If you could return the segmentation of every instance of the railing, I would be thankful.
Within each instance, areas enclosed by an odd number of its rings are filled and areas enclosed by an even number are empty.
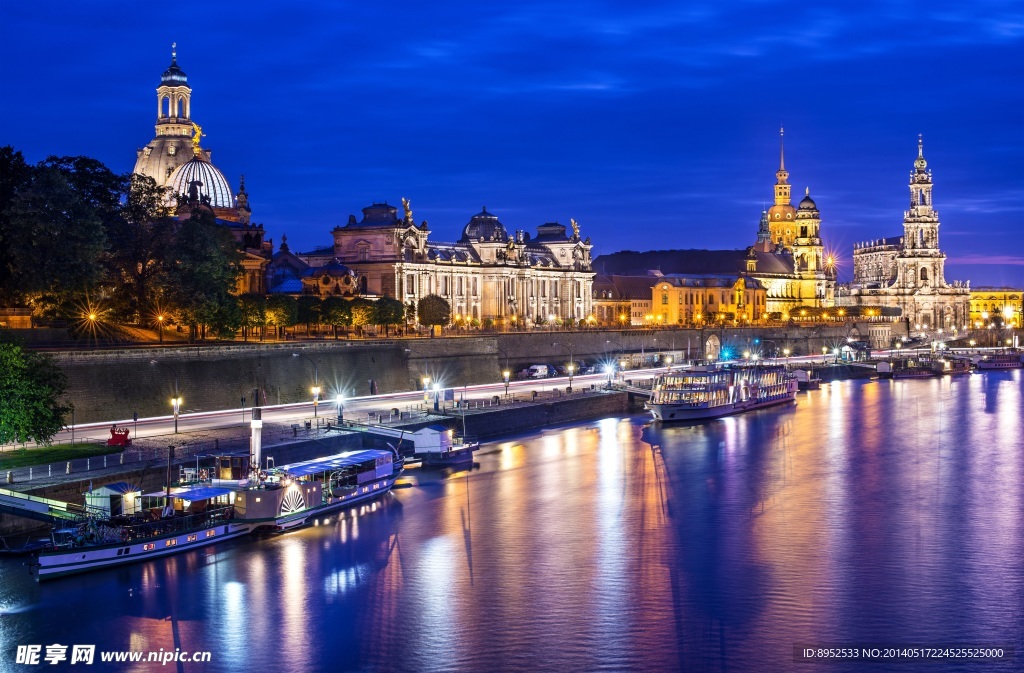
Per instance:
[[[137,541],[194,530],[207,529],[227,522],[234,517],[234,506],[213,509],[202,513],[178,516],[135,524],[123,525],[102,523],[92,520],[79,525],[79,536],[73,542],[74,546]]]

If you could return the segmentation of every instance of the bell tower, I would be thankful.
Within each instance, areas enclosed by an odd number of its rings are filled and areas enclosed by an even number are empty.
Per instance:
[[[186,136],[191,135],[192,131],[190,101],[191,91],[186,75],[176,63],[176,43],[172,43],[172,62],[162,76],[160,85],[157,89],[158,111],[156,130],[157,136]]]
[[[767,213],[769,224],[771,242],[781,249],[792,250],[796,236],[796,210],[791,203],[791,186],[788,181],[789,174],[784,165],[784,146],[783,141],[784,129],[780,127],[780,166],[776,173],[777,181],[774,187],[774,205],[770,207]]]
[[[904,231],[903,244],[897,261],[900,286],[934,289],[945,287],[944,270],[945,256],[939,248],[939,218],[932,201],[932,174],[923,155],[923,137],[919,134],[918,155],[914,162],[914,168],[910,175],[909,187],[910,193],[910,208],[904,215]]]

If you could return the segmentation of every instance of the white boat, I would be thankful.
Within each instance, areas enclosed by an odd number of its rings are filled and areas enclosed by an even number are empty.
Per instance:
[[[985,355],[976,360],[976,366],[978,370],[996,370],[1022,368],[1022,357],[1020,353],[1015,351],[1008,351],[1003,353],[996,353]]]
[[[53,532],[53,548],[41,552],[31,568],[39,580],[158,558],[264,530],[282,531],[304,525],[341,509],[388,493],[403,469],[403,461],[387,450],[360,450],[256,472],[249,479],[209,479],[211,470],[198,470],[206,479],[139,496],[117,516],[83,515],[78,521],[67,522]],[[232,477],[249,471],[249,457],[231,457],[234,463]]]
[[[655,382],[651,400],[644,405],[657,421],[685,421],[709,419],[794,401],[798,390],[798,382],[788,375],[783,365],[728,366],[712,365],[688,370],[675,370],[658,376]]]

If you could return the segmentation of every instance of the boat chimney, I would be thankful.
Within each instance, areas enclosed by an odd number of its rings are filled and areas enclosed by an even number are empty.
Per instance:
[[[262,427],[261,408],[254,406],[251,410],[251,435],[250,470],[258,474],[261,468],[262,457],[261,456],[261,439]]]
[[[167,503],[168,507],[170,505],[171,493],[172,471],[172,466],[174,459],[174,446],[169,444],[168,448],[167,471],[165,483]]]

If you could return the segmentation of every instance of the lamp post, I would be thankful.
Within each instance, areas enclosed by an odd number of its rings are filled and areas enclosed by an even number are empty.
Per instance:
[[[553,342],[551,346],[559,346],[568,351],[570,356],[570,361],[568,366],[569,376],[569,392],[572,392],[572,383],[573,373],[575,368],[573,348],[571,344],[567,346],[567,345],[557,342]]]
[[[314,385],[311,390],[313,397],[314,417],[317,418],[318,408],[318,400],[321,389],[319,385],[318,374],[318,364],[311,358],[296,352],[291,354],[294,357],[300,357],[306,359],[313,365],[314,371]]]
[[[163,338],[162,334],[164,321],[164,316],[161,314],[157,316],[159,336],[159,343],[163,343]]]
[[[169,365],[154,359],[150,361],[150,365],[156,365],[164,367],[172,372],[174,383],[174,396],[171,401],[172,408],[174,419],[174,433],[178,434],[178,418],[182,399],[179,394],[178,381],[178,377],[176,369]]]
[[[828,351],[827,345],[822,347],[823,361],[823,365],[826,364],[826,360]]]
[[[431,380],[430,376],[424,376],[421,380],[423,385],[424,395],[424,402],[425,404],[429,402],[429,388]]]
[[[509,393],[510,371],[507,369],[502,372],[503,376],[505,389],[505,397],[507,398]]]
[[[791,351],[788,347],[782,350],[785,358],[786,367],[788,368],[788,359],[790,355]]]
[[[344,409],[343,404],[343,396],[340,392],[336,397],[337,413],[337,421],[340,426],[343,422],[343,413]]]

